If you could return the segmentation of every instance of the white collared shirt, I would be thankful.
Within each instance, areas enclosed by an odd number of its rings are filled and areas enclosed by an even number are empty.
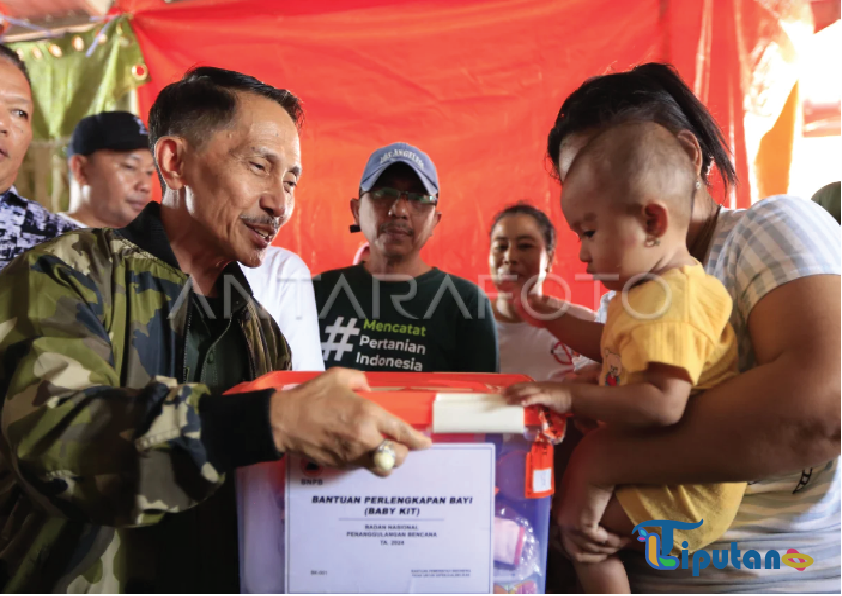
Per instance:
[[[241,267],[256,299],[272,316],[292,349],[292,369],[296,371],[324,371],[320,339],[320,334],[311,275],[308,267],[297,254],[279,247],[270,247],[262,264],[258,268]]]

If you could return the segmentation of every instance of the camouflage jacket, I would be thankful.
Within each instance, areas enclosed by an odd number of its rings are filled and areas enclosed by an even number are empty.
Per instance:
[[[232,467],[277,458],[269,422],[269,390],[232,396],[213,395],[203,384],[183,383],[183,343],[191,306],[189,279],[178,267],[159,217],[159,205],[151,204],[128,228],[73,231],[21,254],[0,275],[0,443],[0,589],[9,592],[121,592],[152,583],[142,581],[146,567],[140,533],[166,516],[198,505],[215,493]],[[236,317],[249,348],[250,378],[290,366],[289,347],[269,314],[251,299]],[[248,286],[236,262],[224,270],[247,290]]]

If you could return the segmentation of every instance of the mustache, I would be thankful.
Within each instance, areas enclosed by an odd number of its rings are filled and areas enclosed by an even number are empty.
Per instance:
[[[240,216],[241,220],[248,224],[257,225],[269,225],[273,226],[275,233],[279,230],[283,222],[282,218],[262,217],[258,217]]]
[[[412,229],[405,225],[392,223],[387,223],[380,226],[379,231],[381,233],[397,232],[404,233],[411,236],[413,233]]]

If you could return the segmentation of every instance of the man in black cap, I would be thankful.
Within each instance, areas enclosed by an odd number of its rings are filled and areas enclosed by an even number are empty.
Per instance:
[[[103,227],[120,228],[132,221],[150,200],[152,179],[155,171],[153,158],[148,145],[148,132],[140,118],[127,111],[101,112],[82,119],[75,128],[68,146],[69,167],[71,172],[71,187],[70,208],[65,217],[81,226],[95,228]]]

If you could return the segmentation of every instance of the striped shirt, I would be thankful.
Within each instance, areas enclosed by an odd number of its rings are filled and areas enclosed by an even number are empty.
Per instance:
[[[840,469],[838,458],[823,465],[796,473],[750,483],[733,525],[720,540],[706,549],[729,549],[732,541],[738,542],[740,551],[757,550],[763,558],[768,550],[775,550],[782,555],[791,548],[812,556],[814,563],[802,571],[782,565],[778,570],[735,569],[730,564],[720,571],[711,565],[694,578],[690,570],[660,571],[650,568],[640,555],[626,557],[628,571],[634,590],[640,592],[728,592],[772,593],[841,592],[840,571]],[[763,200],[746,210],[721,209],[705,269],[724,284],[735,302],[731,320],[739,342],[739,368],[742,373],[757,365],[747,325],[749,313],[764,296],[776,288],[801,277],[827,274],[842,275],[841,227],[823,209],[810,201],[790,196],[775,196]],[[598,317],[603,322],[609,295],[604,296]],[[793,407],[797,407],[798,396],[792,396]]]

